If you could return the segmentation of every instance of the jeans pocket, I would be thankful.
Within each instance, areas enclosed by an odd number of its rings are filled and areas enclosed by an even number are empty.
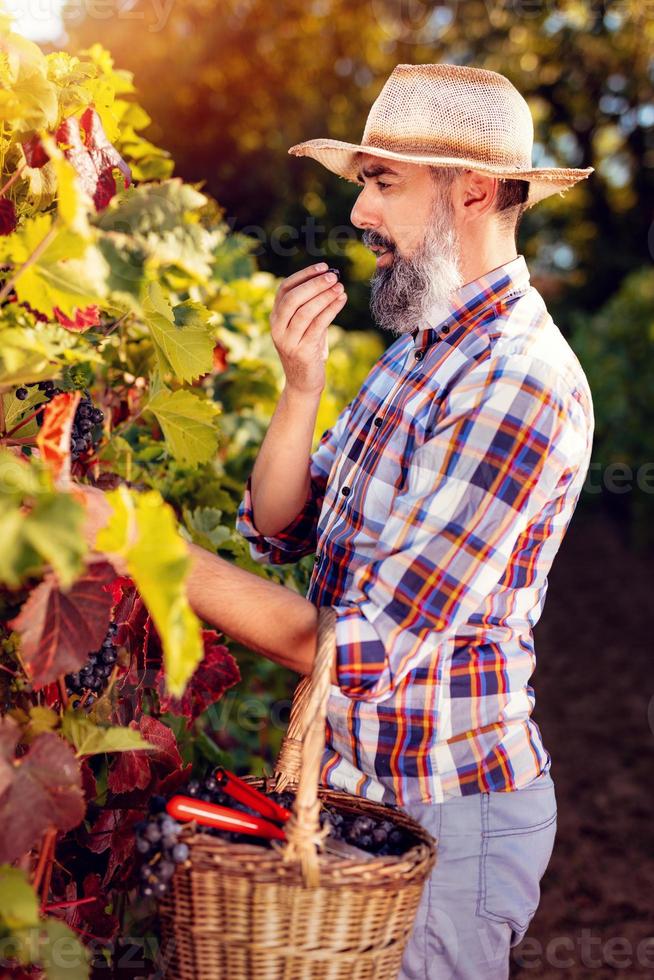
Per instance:
[[[477,914],[509,925],[514,933],[511,945],[517,944],[523,937],[538,906],[540,898],[540,882],[548,865],[553,849],[556,832],[557,814],[553,785],[551,781],[540,790],[489,793],[484,807]]]

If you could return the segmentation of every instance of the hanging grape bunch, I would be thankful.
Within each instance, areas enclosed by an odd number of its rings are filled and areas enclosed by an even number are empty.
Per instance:
[[[65,678],[67,694],[76,697],[71,706],[78,707],[82,701],[85,708],[90,707],[105,689],[108,683],[118,656],[116,647],[115,638],[118,628],[113,621],[109,626],[104,640],[99,650],[90,655],[87,662],[78,672],[67,674]]]
[[[104,420],[104,414],[102,410],[94,406],[89,394],[85,389],[84,396],[79,402],[73,423],[71,438],[71,459],[75,461],[91,453],[99,443],[101,432],[98,428]],[[36,383],[33,383],[17,388],[15,392],[16,398],[22,402],[29,397],[29,388],[35,387],[44,395],[44,399],[36,409],[35,416],[39,426],[43,423],[45,405],[63,391],[51,379]]]
[[[71,457],[74,461],[92,452],[99,442],[99,435],[96,428],[104,421],[104,414],[101,409],[94,407],[92,401],[86,391],[76,410],[71,437]]]
[[[140,872],[140,891],[143,896],[160,898],[166,893],[176,865],[184,862],[189,856],[188,844],[178,838],[183,827],[166,812],[166,797],[155,796],[150,799],[150,816],[135,825],[137,852],[144,857]],[[342,813],[324,804],[319,817],[321,827],[329,824],[331,837],[354,845],[377,856],[393,856],[402,854],[416,842],[411,834],[391,821],[354,813]],[[210,774],[202,780],[192,779],[179,792],[187,796],[256,816],[258,812],[236,800],[222,790],[214,776]],[[211,834],[229,842],[252,844],[270,848],[271,840],[197,824],[196,832]],[[296,793],[270,791],[263,794],[287,809],[292,809]]]

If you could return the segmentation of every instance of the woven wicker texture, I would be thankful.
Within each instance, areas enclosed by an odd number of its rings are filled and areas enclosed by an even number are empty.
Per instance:
[[[401,65],[395,67],[370,110],[361,143],[355,144],[326,138],[314,139],[292,146],[288,151],[290,155],[311,157],[346,179],[356,183],[360,163],[355,156],[358,151],[386,159],[438,166],[460,166],[501,178],[521,178],[530,182],[526,208],[552,194],[563,191],[591,174],[595,168],[532,168],[532,157],[534,130],[530,109],[525,99],[505,76],[485,69],[447,64]]]
[[[312,677],[303,679],[296,689],[288,731],[272,777],[247,780],[264,791],[287,786],[297,791],[292,817],[286,827],[288,841],[268,849],[248,844],[235,844],[197,831],[192,823],[182,833],[191,850],[189,860],[175,872],[168,895],[161,902],[162,969],[166,977],[178,980],[394,980],[399,972],[404,946],[411,931],[424,884],[436,861],[435,842],[420,825],[401,810],[318,785],[319,764],[324,746],[326,704],[335,643],[333,610],[326,606],[319,610],[318,649]],[[366,814],[408,829],[417,841],[404,855],[360,862],[320,851],[319,809],[321,800],[342,813]]]

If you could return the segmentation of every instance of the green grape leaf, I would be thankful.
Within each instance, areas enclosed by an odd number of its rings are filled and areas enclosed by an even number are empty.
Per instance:
[[[81,362],[101,364],[104,358],[90,348],[87,341],[78,333],[72,332],[54,323],[39,323],[33,326],[12,326],[2,330],[0,348],[0,373],[3,385],[17,385],[55,377],[59,372],[58,365],[70,365]]]
[[[15,133],[26,133],[36,129],[48,129],[56,124],[58,109],[57,88],[48,77],[46,58],[38,45],[17,33],[9,31],[4,28],[2,32],[2,97],[0,101],[0,119],[11,123]]]
[[[152,749],[150,743],[145,740],[139,731],[128,727],[116,726],[104,727],[96,724],[84,714],[73,710],[69,710],[63,715],[61,731],[64,736],[75,747],[78,757],[97,754]]]
[[[107,232],[121,232],[128,227],[131,239],[147,259],[148,266],[153,276],[159,276],[161,268],[181,270],[185,282],[203,282],[210,278],[214,251],[226,235],[218,228],[209,229],[197,220],[194,213],[207,204],[207,197],[178,177],[159,182],[132,187],[112,200],[107,208],[93,219],[94,226]],[[153,167],[161,170],[161,162],[152,160]]]
[[[38,945],[39,953],[39,961],[45,972],[46,980],[87,980],[90,974],[89,952],[73,930],[63,922],[51,916],[42,923]]]
[[[14,930],[36,925],[39,921],[38,900],[23,871],[5,864],[0,867],[0,920],[7,929]]]
[[[76,308],[94,304],[107,295],[107,281],[109,267],[100,250],[76,231],[62,223],[54,224],[51,214],[38,214],[25,222],[16,232],[0,241],[0,259],[13,262],[17,267],[13,274],[15,291],[20,302],[26,302],[33,308],[52,318],[55,305],[67,316],[72,317]]]
[[[231,537],[232,533],[231,529],[223,523],[223,514],[220,509],[209,507],[197,507],[192,511],[187,508],[182,509],[186,526],[192,536],[194,542],[208,550],[216,551],[221,545]]]
[[[62,587],[68,587],[81,572],[86,546],[82,532],[84,520],[84,507],[70,494],[58,493],[46,482],[40,482],[35,468],[30,463],[6,450],[0,450],[0,541],[0,581],[12,587],[19,586],[27,576],[41,572],[45,562],[52,566]],[[23,510],[24,498],[29,498],[29,509]]]
[[[205,462],[213,457],[217,449],[218,433],[214,423],[219,410],[216,404],[190,391],[182,390],[172,392],[162,388],[149,402],[147,407],[156,417],[163,431],[169,451],[177,459],[191,464]]]
[[[156,490],[137,494],[121,486],[106,495],[114,510],[107,525],[97,536],[96,547],[109,555],[116,552],[124,557],[128,571],[152,618],[162,642],[167,690],[172,694],[181,697],[186,684],[204,654],[200,623],[190,607],[185,589],[185,578],[190,562],[186,546],[177,529],[174,513]]]
[[[148,294],[142,303],[143,316],[155,344],[163,372],[173,372],[179,380],[190,381],[212,370],[214,341],[208,326],[209,313],[199,303],[184,303],[172,308],[158,282],[151,282],[148,287]]]

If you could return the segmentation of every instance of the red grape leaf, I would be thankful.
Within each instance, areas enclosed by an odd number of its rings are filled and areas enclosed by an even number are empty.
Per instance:
[[[41,457],[51,472],[56,483],[66,485],[70,483],[71,437],[74,419],[81,396],[81,391],[59,393],[51,400],[44,410],[43,422],[36,439]]]
[[[88,758],[84,758],[81,762],[80,768],[81,774],[83,792],[87,803],[95,800],[97,793],[97,784],[95,775],[92,769]]]
[[[133,727],[138,727],[144,739],[155,746],[156,751],[147,753],[152,765],[156,765],[168,770],[173,770],[181,767],[182,761],[173,731],[161,721],[149,715],[143,714],[139,720],[138,726],[134,723]]]
[[[108,896],[103,892],[100,876],[94,873],[90,873],[85,877],[79,895],[77,883],[73,881],[67,885],[65,896],[67,902],[74,902],[81,899],[97,898],[94,902],[85,901],[81,904],[73,906],[66,910],[65,920],[72,929],[88,929],[93,935],[101,937],[104,942],[108,943],[117,933],[120,923],[115,915],[104,911],[108,903]]]
[[[106,634],[112,608],[112,596],[103,587],[115,578],[115,570],[108,562],[98,561],[90,564],[84,574],[65,592],[59,588],[54,573],[47,573],[43,580],[31,593],[18,614],[8,625],[21,635],[21,655],[28,675],[37,689],[53,681],[61,675],[79,670],[85,663],[90,653],[99,649]]]
[[[135,851],[135,837],[134,824],[143,818],[143,811],[136,809],[116,809],[104,808],[90,830],[80,836],[89,849],[95,853],[101,853],[109,849],[110,853],[104,879],[105,884],[111,879],[117,869],[121,870],[120,879],[127,878],[131,872]]]
[[[132,581],[128,576],[117,576],[104,588],[111,593],[113,604],[118,607],[121,602],[130,590],[135,588]]]
[[[237,683],[241,678],[237,663],[226,647],[218,642],[221,635],[212,630],[203,630],[204,656],[187,685],[181,699],[175,698],[167,693],[165,687],[165,676],[162,668],[157,678],[157,688],[159,693],[161,710],[185,717],[190,721],[194,721],[202,712],[221,697],[227,689]]]
[[[11,783],[14,776],[14,759],[15,749],[20,737],[20,729],[17,723],[10,717],[0,718],[0,797]]]
[[[192,764],[188,763],[186,766],[170,773],[158,782],[153,785],[153,792],[163,796],[168,797],[174,793],[179,792],[182,787],[186,785],[191,777]]]
[[[119,168],[123,176],[125,189],[131,182],[131,170],[113,145],[109,141],[103,129],[99,115],[93,107],[89,106],[78,119],[73,116],[64,119],[56,131],[57,142],[67,144],[64,155],[77,171],[84,191],[92,198],[97,211],[107,206],[116,192],[116,185],[113,173],[114,168]]]
[[[86,808],[81,783],[80,767],[73,750],[63,739],[52,733],[41,734],[34,741],[27,754],[18,760],[13,760],[13,748],[9,757],[4,753],[8,745],[5,731],[3,750],[4,764],[12,767],[11,779],[0,796],[0,824],[4,829],[0,839],[0,862],[12,862],[36,844],[47,829],[54,828],[61,831],[71,830],[83,820]]]
[[[119,754],[110,770],[108,778],[108,785],[112,792],[119,794],[128,792],[135,789],[144,790],[149,784],[152,777],[152,771],[149,758],[149,753],[144,751],[126,751]],[[133,721],[128,727],[139,728]]]
[[[50,158],[41,141],[39,135],[35,133],[22,144],[23,149],[28,166],[35,168],[40,168],[46,164]]]
[[[14,203],[5,196],[0,199],[0,235],[6,236],[12,233],[15,229],[17,225],[17,218]]]
[[[144,739],[156,747],[153,752],[134,751],[122,752],[112,764],[108,779],[109,788],[115,793],[120,794],[129,792],[136,788],[143,790],[155,779],[182,768],[182,761],[174,734],[170,728],[159,720],[149,715],[142,714],[138,722],[131,721],[128,727],[140,731]]]
[[[100,311],[98,305],[91,305],[84,308],[76,307],[73,320],[65,314],[56,306],[53,307],[54,314],[59,323],[69,330],[76,332],[83,332],[92,327],[100,324]]]

